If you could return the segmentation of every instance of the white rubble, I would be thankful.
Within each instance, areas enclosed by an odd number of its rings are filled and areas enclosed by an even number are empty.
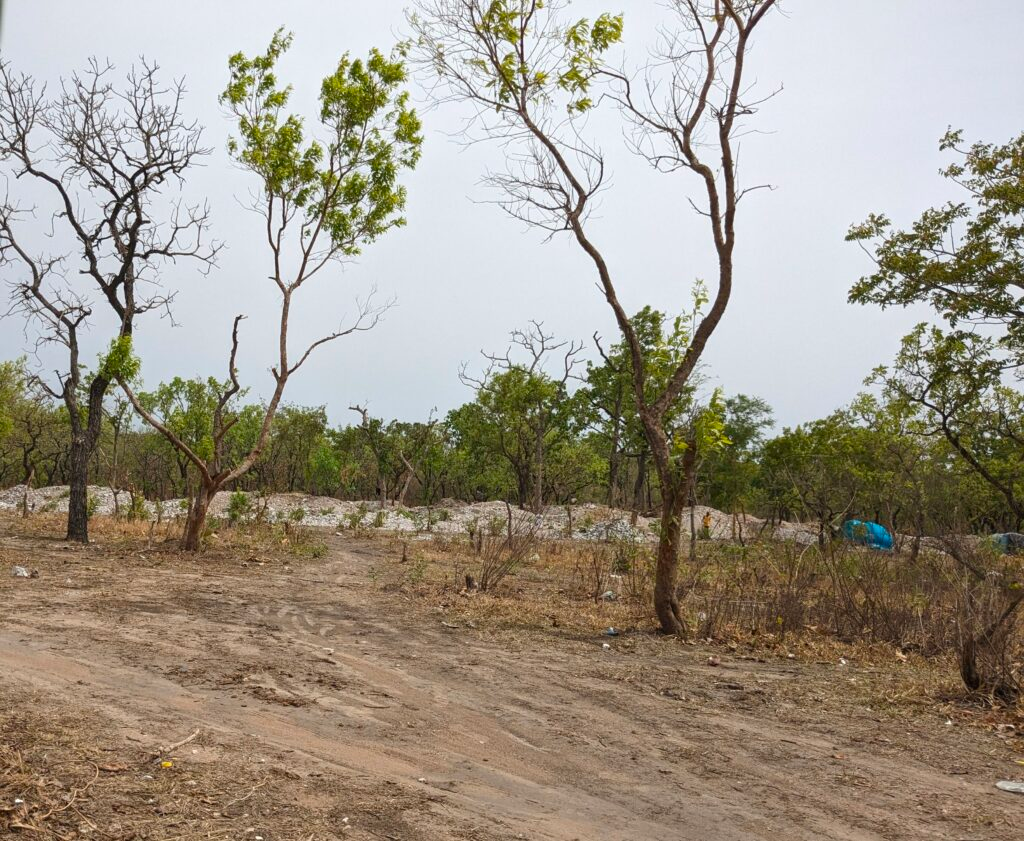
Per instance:
[[[433,506],[408,507],[395,505],[382,506],[376,501],[344,501],[333,498],[292,493],[263,496],[248,494],[252,510],[265,507],[264,518],[273,521],[289,520],[310,526],[334,529],[362,529],[414,534],[503,534],[507,527],[508,509],[503,501],[472,503],[446,499]],[[512,517],[526,521],[535,520],[540,535],[546,538],[570,537],[578,540],[656,542],[659,519],[637,516],[634,523],[630,512],[591,503],[568,506],[548,506],[540,516],[512,507]],[[691,519],[701,536],[708,516],[707,536],[713,539],[746,541],[768,536],[805,545],[815,542],[818,533],[813,525],[794,523],[772,523],[747,515],[732,515],[698,504],[691,515],[689,509],[684,510],[682,529],[689,536]],[[55,486],[28,490],[29,512],[66,513],[68,506],[69,487]],[[180,499],[145,502],[147,517],[166,519],[184,516],[186,503]],[[114,493],[109,487],[90,486],[88,491],[94,514],[108,516],[115,513]],[[0,490],[0,511],[20,511],[26,494],[24,484]],[[226,519],[231,492],[218,492],[211,505],[210,516]],[[118,492],[118,508],[126,513],[132,505],[128,491]]]

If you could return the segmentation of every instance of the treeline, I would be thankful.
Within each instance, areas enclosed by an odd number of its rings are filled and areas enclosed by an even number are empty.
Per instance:
[[[508,352],[485,356],[483,373],[461,372],[473,398],[441,417],[412,422],[376,418],[364,407],[352,406],[352,422],[332,425],[324,407],[283,406],[275,416],[267,446],[250,471],[231,486],[248,491],[293,492],[376,501],[383,505],[426,505],[449,497],[469,502],[504,498],[524,508],[592,501],[646,514],[657,513],[662,496],[639,423],[623,345],[596,346],[595,361],[581,361],[582,345],[557,342],[536,324],[514,333]],[[699,454],[697,477],[691,501],[730,512],[817,523],[823,539],[848,516],[871,519],[910,535],[1018,530],[1022,517],[1011,505],[1024,472],[1016,431],[1021,427],[1019,403],[1007,403],[1012,392],[978,396],[973,415],[961,412],[953,441],[931,413],[884,386],[879,395],[860,394],[847,408],[772,436],[773,418],[769,405],[758,397],[702,392],[697,385],[677,407],[680,425],[713,415],[721,420],[720,444]],[[0,429],[0,485],[67,483],[70,449],[67,410],[36,387],[23,362],[4,363]],[[96,483],[158,499],[193,496],[197,480],[193,465],[162,435],[139,423],[126,399],[115,394],[108,404],[91,471]],[[211,430],[222,382],[176,379],[140,395],[141,401],[196,453],[212,452]],[[230,460],[254,447],[266,409],[240,395],[225,407],[224,454]],[[646,308],[633,318],[651,359],[671,355],[679,330],[661,313]]]

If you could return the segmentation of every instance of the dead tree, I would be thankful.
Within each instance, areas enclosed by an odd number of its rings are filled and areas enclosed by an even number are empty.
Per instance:
[[[567,4],[558,0],[506,0],[421,0],[410,18],[421,68],[437,80],[436,97],[468,104],[474,109],[474,126],[487,138],[500,140],[509,162],[506,171],[490,174],[489,181],[503,192],[502,206],[514,217],[550,234],[569,233],[592,262],[603,295],[612,309],[629,350],[638,411],[662,489],[662,518],[655,585],[655,611],[665,633],[682,633],[685,629],[676,594],[682,516],[697,460],[667,422],[724,313],[732,292],[736,210],[744,191],[738,186],[735,143],[743,118],[756,110],[743,76],[752,34],[776,0],[671,0],[676,26],[665,30],[662,54],[641,73],[640,91],[632,74],[607,69],[603,55],[622,38],[622,18],[605,14],[592,21],[564,22],[560,13]],[[605,179],[605,160],[599,148],[585,137],[585,115],[595,104],[593,88],[604,82],[634,128],[632,147],[661,171],[695,174],[703,203],[690,202],[708,221],[718,264],[717,286],[707,311],[694,330],[686,353],[662,386],[649,389],[649,368],[640,342],[619,299],[614,273],[589,231],[588,219]]]
[[[165,263],[188,257],[206,271],[214,262],[218,246],[205,244],[209,213],[204,205],[189,205],[169,194],[180,188],[190,167],[209,152],[201,144],[201,129],[182,114],[184,84],[160,85],[157,66],[143,62],[118,88],[110,79],[114,68],[91,61],[85,71],[71,75],[52,96],[29,76],[16,74],[7,62],[0,62],[0,159],[16,182],[34,182],[33,197],[43,194],[50,203],[46,224],[8,195],[0,203],[0,264],[6,271],[11,288],[11,313],[25,317],[37,350],[55,344],[63,357],[53,380],[38,379],[50,395],[63,401],[68,411],[71,443],[68,468],[70,488],[67,539],[88,542],[87,492],[89,464],[101,432],[104,398],[114,378],[129,372],[132,338],[137,318],[152,310],[168,310],[174,294],[161,288],[158,271]],[[94,370],[86,370],[82,344],[95,307],[89,295],[97,295],[99,306],[115,320],[107,335],[111,350]],[[40,228],[49,242],[67,243],[64,252],[37,251]]]

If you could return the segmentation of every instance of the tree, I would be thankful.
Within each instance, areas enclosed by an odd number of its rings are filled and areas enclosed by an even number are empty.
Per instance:
[[[49,393],[65,403],[71,434],[69,466],[70,490],[67,539],[88,542],[87,491],[89,465],[102,429],[103,401],[113,380],[133,374],[130,343],[138,316],[169,307],[173,294],[161,290],[158,269],[167,262],[187,258],[208,269],[216,257],[217,247],[203,244],[208,225],[208,209],[164,198],[171,184],[182,185],[191,167],[209,152],[200,145],[201,129],[182,114],[184,87],[181,82],[162,88],[156,65],[145,63],[128,73],[124,87],[118,88],[109,80],[114,68],[91,61],[86,71],[72,75],[52,97],[30,77],[16,74],[7,62],[0,62],[0,157],[15,178],[33,180],[51,199],[54,228],[73,243],[66,253],[34,252],[25,222],[28,212],[7,198],[0,205],[0,265],[13,272],[13,308],[39,329],[38,345],[55,344],[68,353],[55,385],[44,385]],[[85,371],[81,343],[93,306],[83,285],[88,283],[117,321],[110,349],[91,372]]]
[[[644,73],[646,97],[636,90],[631,76],[602,67],[606,52],[621,40],[623,17],[606,14],[566,24],[560,13],[567,3],[548,0],[421,0],[410,18],[423,68],[437,77],[447,98],[471,104],[483,136],[500,140],[509,156],[509,169],[488,179],[504,193],[503,207],[511,215],[553,235],[567,231],[589,258],[629,350],[634,395],[660,483],[662,498],[662,526],[657,557],[654,603],[661,629],[668,634],[686,631],[676,592],[682,511],[691,495],[697,460],[695,439],[679,436],[669,420],[727,306],[732,291],[737,205],[745,192],[738,186],[734,142],[744,117],[756,110],[744,80],[744,67],[753,32],[774,4],[774,0],[676,0],[671,4],[680,28],[667,33],[662,56]],[[660,170],[692,173],[700,183],[718,265],[716,292],[707,313],[693,327],[688,347],[656,393],[648,392],[651,364],[620,300],[612,270],[590,233],[588,222],[594,198],[605,182],[605,161],[598,147],[584,136],[586,115],[595,105],[593,86],[604,81],[635,129],[633,148]],[[663,102],[657,78],[659,69],[669,74]]]
[[[742,394],[725,399],[725,433],[730,445],[708,455],[702,467],[703,493],[709,505],[733,513],[746,510],[751,503],[759,468],[758,462],[765,439],[765,431],[773,425],[772,409],[763,399]]]
[[[908,402],[924,411],[932,435],[942,435],[965,463],[1003,497],[1019,528],[1024,516],[1020,446],[1024,439],[1020,394],[1003,383],[1006,375],[1024,366],[1024,142],[1024,134],[1000,146],[980,142],[964,149],[961,131],[949,131],[941,140],[940,149],[957,153],[960,158],[942,173],[966,193],[965,199],[925,211],[909,230],[894,230],[889,218],[877,213],[850,229],[846,239],[858,242],[875,263],[875,271],[851,287],[850,302],[897,306],[926,302],[947,325],[945,329],[920,323],[905,337],[893,366],[877,369],[872,380],[883,385],[890,399]]]
[[[261,218],[272,261],[270,277],[280,296],[276,364],[272,370],[274,386],[252,447],[231,465],[224,462],[224,439],[234,422],[223,410],[241,390],[236,364],[240,315],[233,322],[227,379],[223,382],[208,432],[213,455],[199,453],[141,403],[124,376],[118,380],[140,415],[187,457],[199,475],[199,487],[190,504],[182,546],[189,551],[199,550],[209,504],[219,489],[245,475],[263,454],[288,381],[317,348],[357,331],[372,329],[383,311],[363,301],[354,323],[312,341],[296,357],[290,353],[289,326],[293,303],[299,290],[327,267],[352,257],[389,230],[404,224],[405,189],[398,182],[400,171],[416,166],[422,141],[420,123],[403,88],[406,72],[401,50],[389,58],[373,48],[365,61],[342,56],[334,72],[323,80],[319,97],[319,122],[324,131],[324,140],[307,140],[302,118],[286,112],[292,88],[278,84],[274,66],[292,38],[278,29],[265,54],[250,59],[240,52],[229,58],[230,79],[220,100],[236,121],[238,135],[229,141],[229,151],[236,162],[255,177],[258,187],[252,208]]]
[[[489,365],[481,377],[472,377],[464,366],[460,374],[463,383],[474,388],[481,412],[476,418],[479,422],[466,430],[482,438],[478,443],[499,454],[508,464],[515,478],[517,501],[521,508],[530,505],[537,514],[543,510],[546,456],[549,450],[566,439],[573,428],[577,405],[570,397],[567,390],[581,345],[574,342],[555,342],[553,335],[545,334],[541,323],[533,322],[526,330],[512,330],[510,346],[503,355],[483,354]],[[517,361],[512,358],[513,346],[521,351],[526,361]],[[553,374],[544,369],[554,358],[559,365]]]
[[[902,401],[922,411],[923,435],[943,436],[960,459],[1002,497],[1015,519],[1013,529],[1019,529],[1024,521],[1024,395],[1002,383],[1002,376],[1007,367],[1006,358],[997,358],[994,341],[976,334],[959,331],[946,332],[936,327],[920,324],[904,339],[893,365],[876,369],[870,381],[881,384],[889,400]]]
[[[954,331],[964,325],[989,325],[999,332],[998,345],[1017,366],[1024,364],[1024,133],[1001,146],[978,142],[964,149],[961,131],[950,131],[941,139],[940,150],[956,152],[961,158],[941,173],[966,193],[965,199],[925,211],[909,230],[894,230],[891,221],[883,214],[873,214],[863,223],[851,227],[846,239],[859,243],[875,264],[875,272],[860,279],[849,291],[850,302],[863,304],[872,303],[885,307],[927,303]]]
[[[627,500],[626,487],[618,488],[621,478],[624,483],[629,477],[623,470],[631,459],[635,464],[632,491],[628,496],[635,516],[643,506],[644,490],[649,487],[650,450],[639,415],[633,387],[629,347],[625,341],[620,341],[605,351],[597,334],[593,337],[603,364],[588,363],[585,385],[578,395],[591,409],[590,423],[600,437],[606,439],[609,452],[608,461],[609,504],[614,505],[616,499]],[[647,306],[631,318],[631,323],[642,348],[644,359],[654,360],[659,356],[668,360],[683,358],[689,338],[682,321],[675,322],[665,314]],[[675,412],[678,419],[692,408],[698,382],[695,378],[677,398]],[[662,379],[667,375],[666,366],[662,364]],[[647,390],[653,391],[654,385],[648,383]]]

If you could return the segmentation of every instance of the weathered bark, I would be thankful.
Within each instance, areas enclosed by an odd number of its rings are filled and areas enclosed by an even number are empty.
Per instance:
[[[183,550],[195,552],[200,549],[209,507],[218,488],[204,481],[202,482],[190,504],[181,545]]]
[[[682,514],[686,501],[686,493],[670,486],[663,489],[661,531],[656,557],[654,600],[655,612],[663,633],[685,634],[686,626],[680,611],[677,590],[678,561],[681,547],[681,530]]]
[[[103,402],[110,380],[97,374],[89,385],[86,422],[82,423],[76,391],[78,379],[76,375],[65,384],[64,398],[71,420],[72,432],[69,459],[69,506],[67,540],[88,543],[88,493],[89,463],[99,439],[103,415]],[[77,363],[77,346],[74,359]]]
[[[662,633],[686,635],[687,627],[680,610],[678,599],[678,564],[681,546],[681,527],[683,510],[690,501],[696,477],[697,459],[697,449],[695,440],[689,441],[680,464],[671,460],[666,437],[653,435],[656,447],[654,459],[662,489],[662,520],[656,560],[654,604]]]
[[[70,475],[69,480],[70,490],[66,540],[88,543],[88,462],[91,452],[84,435],[79,434],[72,437],[69,464]]]

